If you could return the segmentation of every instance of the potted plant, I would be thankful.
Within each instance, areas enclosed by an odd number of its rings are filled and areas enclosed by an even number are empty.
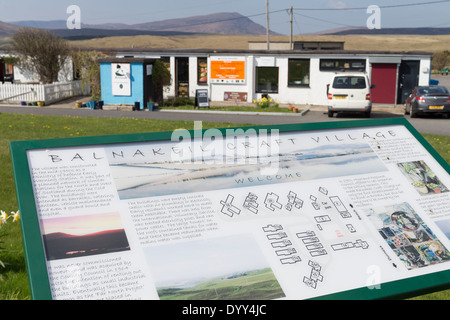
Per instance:
[[[412,184],[415,188],[415,189],[421,193],[425,194],[428,193],[428,190],[425,184],[422,180],[418,180],[412,183]]]
[[[428,183],[427,186],[436,193],[441,193],[441,191],[439,185],[438,185],[434,183]]]

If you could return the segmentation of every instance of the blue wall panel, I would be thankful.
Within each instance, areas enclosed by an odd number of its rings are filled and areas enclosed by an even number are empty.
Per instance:
[[[105,105],[110,104],[127,104],[134,105],[135,102],[140,102],[142,107],[144,102],[144,82],[143,75],[144,77],[143,63],[130,63],[131,79],[131,96],[114,96],[112,93],[112,84],[111,67],[111,63],[100,63],[101,85],[101,95]]]

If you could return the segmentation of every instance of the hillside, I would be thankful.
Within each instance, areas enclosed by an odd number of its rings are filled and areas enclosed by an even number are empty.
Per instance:
[[[244,50],[248,49],[248,41],[266,41],[266,36],[236,35],[201,35],[200,34],[187,36],[173,36],[169,37],[161,36],[110,37],[101,39],[94,39],[82,41],[72,41],[71,45],[77,47],[106,48],[131,48],[132,46],[136,48],[178,48],[191,49],[195,48],[216,49],[229,49]],[[369,50],[378,51],[382,50],[393,51],[418,51],[437,52],[446,50],[450,50],[450,35],[434,36],[404,35],[361,35],[329,36],[295,36],[293,41],[345,41],[345,50]],[[270,36],[271,41],[289,41],[289,36]]]
[[[379,29],[357,28],[351,28],[343,30],[329,33],[324,33],[331,35],[428,35],[432,36],[441,35],[450,35],[450,28],[383,28]]]
[[[231,13],[218,13],[214,14],[190,17],[182,19],[173,19],[133,25],[133,29],[141,30],[180,31],[194,33],[221,34],[238,35],[238,34],[261,35],[266,34],[266,28],[254,22],[250,19],[238,13],[235,12]]]
[[[171,37],[169,36],[185,35],[196,34],[194,33],[174,31],[160,31],[127,29],[123,29],[113,30],[92,28],[70,29],[55,29],[50,31],[69,41],[74,40],[82,40],[103,38],[112,37],[130,37],[142,35],[162,36]]]
[[[135,24],[111,23],[94,25],[82,24],[81,29],[68,30],[61,20],[49,21],[26,21],[12,22],[18,26],[23,26],[50,29],[55,33],[67,39],[81,39],[98,38],[114,36],[158,35],[163,36],[168,36],[186,34],[216,34],[239,35],[262,35],[266,33],[266,28],[254,22],[250,19],[236,12],[219,13],[182,18]]]
[[[11,36],[20,29],[20,26],[18,26],[3,22],[0,21],[0,37],[9,37]]]
[[[81,30],[69,30],[65,28],[63,20],[45,21],[22,21],[10,23],[0,22],[0,47],[4,47],[9,39],[21,26],[36,27],[49,29],[70,41],[71,45],[78,47],[109,48],[178,48],[185,49],[196,48],[219,49],[232,49],[243,50],[248,49],[248,41],[266,41],[265,32],[265,27],[238,13],[228,12],[207,15],[134,24],[110,23],[93,25],[83,24]],[[341,28],[308,35],[294,35],[294,41],[344,41],[346,50],[429,51],[434,52],[450,50],[450,28],[405,28],[373,30],[354,28]],[[271,33],[271,41],[289,41],[289,37]]]

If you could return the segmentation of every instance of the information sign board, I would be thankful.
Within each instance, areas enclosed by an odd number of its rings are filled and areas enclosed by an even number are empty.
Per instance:
[[[449,287],[450,281],[450,211],[450,167],[414,128],[404,118],[286,125],[167,132],[67,139],[12,142],[11,148],[19,207],[22,217],[23,238],[33,299],[152,299],[156,300],[243,299],[366,299],[402,297]]]
[[[247,101],[248,97],[248,93],[246,92],[224,92],[224,101],[248,102]]]
[[[112,90],[112,94],[116,96],[131,96],[131,72],[129,63],[111,63]]]
[[[210,107],[208,94],[208,90],[206,89],[197,89],[196,91],[195,102],[195,106],[198,107],[205,107],[209,108]]]
[[[245,69],[246,65],[245,61],[245,57],[211,57],[211,82],[221,84],[219,83],[228,84],[245,84],[246,80],[246,74]]]

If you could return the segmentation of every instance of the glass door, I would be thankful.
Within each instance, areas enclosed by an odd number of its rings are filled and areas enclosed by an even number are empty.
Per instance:
[[[175,82],[176,90],[176,96],[179,97],[185,98],[189,98],[189,58],[185,57],[177,57],[176,59],[175,57],[176,69],[176,80],[175,78],[176,84]]]

